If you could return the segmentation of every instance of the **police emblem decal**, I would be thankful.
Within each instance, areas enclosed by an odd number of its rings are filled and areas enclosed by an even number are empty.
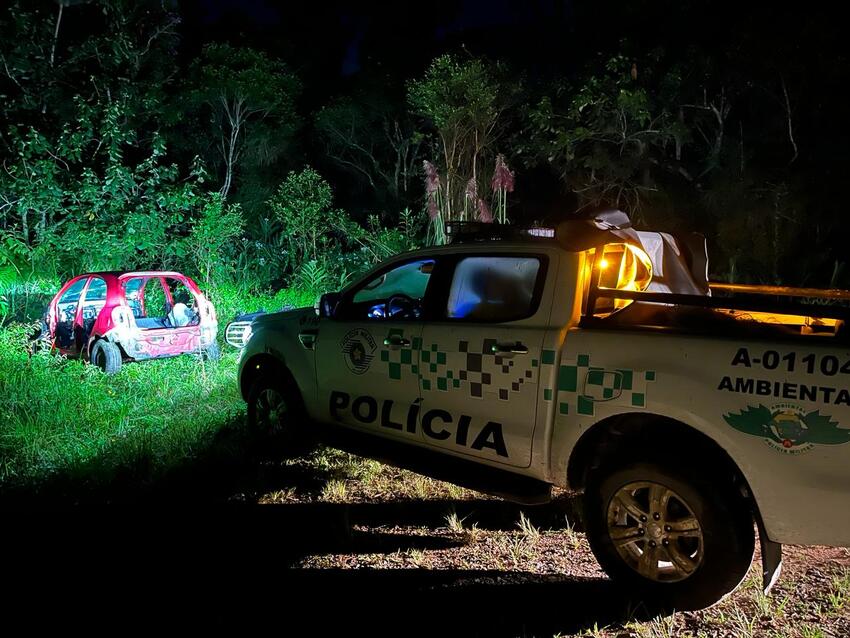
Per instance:
[[[370,333],[365,330],[360,328],[356,328],[347,333],[342,341],[342,351],[345,362],[350,371],[356,374],[364,374],[369,368],[373,359],[376,348],[376,344]]]
[[[724,420],[735,429],[744,433],[762,438],[768,445],[779,451],[789,454],[799,454],[810,450],[816,445],[834,445],[850,442],[850,429],[843,428],[828,415],[822,415],[819,410],[808,412],[797,405],[789,404],[779,404],[769,408],[761,404],[757,406],[749,406],[736,414],[731,412],[724,415]]]

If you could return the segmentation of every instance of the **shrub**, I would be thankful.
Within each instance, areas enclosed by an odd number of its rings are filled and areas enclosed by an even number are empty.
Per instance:
[[[312,168],[307,167],[299,172],[291,172],[269,201],[270,210],[281,226],[280,231],[290,244],[291,265],[318,259],[320,250],[333,226],[331,220],[340,213],[331,210],[332,194],[330,185]]]
[[[227,205],[220,194],[215,193],[208,196],[198,217],[193,223],[189,234],[184,243],[186,256],[190,257],[197,269],[202,282],[207,286],[232,280],[234,275],[238,251],[236,240],[242,233],[244,222],[240,206],[236,204]]]

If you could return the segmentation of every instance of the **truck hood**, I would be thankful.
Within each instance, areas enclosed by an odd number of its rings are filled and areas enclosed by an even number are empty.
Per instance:
[[[277,312],[269,313],[260,315],[254,318],[253,322],[255,326],[260,326],[280,323],[281,322],[299,321],[306,322],[307,320],[314,321],[318,318],[315,309],[311,307],[305,307],[307,308],[288,309]]]

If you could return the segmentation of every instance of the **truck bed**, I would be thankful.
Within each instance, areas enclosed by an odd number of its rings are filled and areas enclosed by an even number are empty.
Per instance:
[[[720,284],[712,284],[712,292],[719,290],[721,295],[695,295],[617,290],[593,287],[589,290],[582,322],[582,327],[655,330],[761,339],[811,339],[848,342],[847,322],[850,318],[850,308],[843,304],[850,299],[850,293],[842,291]],[[599,299],[622,299],[633,300],[631,304],[621,310],[605,315],[594,311]],[[795,301],[804,297],[808,302]]]

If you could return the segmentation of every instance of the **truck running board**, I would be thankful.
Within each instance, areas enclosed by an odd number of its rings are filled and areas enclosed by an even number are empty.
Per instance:
[[[316,427],[321,443],[358,455],[374,459],[396,467],[409,470],[432,478],[525,505],[548,504],[552,499],[551,484],[508,471],[483,465],[479,462],[475,462],[429,450],[345,429],[338,426],[321,426]]]

